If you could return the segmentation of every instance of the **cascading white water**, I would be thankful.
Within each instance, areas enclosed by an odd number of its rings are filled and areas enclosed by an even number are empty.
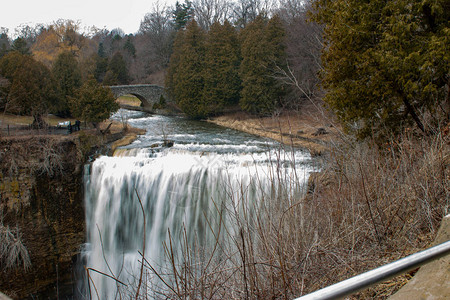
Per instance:
[[[305,181],[309,168],[303,163],[310,158],[300,151],[290,153],[262,149],[263,141],[241,143],[236,132],[231,132],[227,139],[216,134],[224,132],[216,127],[215,131],[208,128],[207,138],[195,142],[196,137],[174,132],[169,138],[194,139],[188,143],[176,142],[174,148],[156,149],[140,146],[149,144],[148,140],[155,141],[155,134],[148,134],[135,143],[133,147],[120,151],[118,156],[97,158],[92,164],[85,185],[85,197],[87,242],[85,254],[86,267],[90,269],[90,294],[101,299],[115,299],[119,293],[133,295],[139,280],[144,238],[146,265],[150,264],[159,272],[164,273],[167,266],[167,259],[164,245],[170,245],[175,257],[182,251],[182,243],[196,244],[206,248],[213,245],[216,239],[227,242],[225,235],[218,237],[218,226],[226,226],[228,236],[232,236],[237,229],[231,216],[223,211],[237,212],[244,207],[247,213],[257,213],[261,200],[276,198],[279,193],[290,190],[290,198],[301,192],[298,183]],[[151,288],[158,285],[158,281],[149,275],[145,279],[145,286]],[[141,118],[147,127],[150,118]],[[151,298],[153,292],[146,290],[147,295]],[[144,212],[147,225],[144,229]],[[225,142],[234,139],[234,144]],[[242,139],[249,139],[248,134]]]

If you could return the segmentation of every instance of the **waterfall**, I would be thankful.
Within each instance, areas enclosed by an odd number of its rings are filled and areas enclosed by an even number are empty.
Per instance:
[[[90,293],[93,298],[110,299],[135,295],[139,282],[144,238],[145,242],[145,272],[141,293],[150,298],[158,298],[154,291],[162,290],[161,279],[153,273],[166,274],[172,272],[168,259],[172,255],[177,262],[181,262],[186,244],[201,251],[213,247],[218,240],[223,244],[221,251],[230,246],[230,240],[239,233],[239,227],[236,223],[237,215],[245,213],[247,217],[256,216],[263,202],[277,204],[274,200],[283,193],[285,198],[298,198],[303,191],[299,182],[303,183],[309,171],[305,164],[299,169],[294,166],[310,159],[302,153],[291,154],[273,150],[269,151],[252,152],[251,145],[248,151],[220,151],[220,145],[213,148],[219,152],[207,151],[198,145],[181,145],[173,148],[156,151],[149,148],[121,149],[118,156],[97,158],[86,172],[85,181],[85,199],[87,242],[84,253],[84,261],[89,271],[89,285],[85,277],[82,294]],[[166,280],[172,280],[167,275]]]

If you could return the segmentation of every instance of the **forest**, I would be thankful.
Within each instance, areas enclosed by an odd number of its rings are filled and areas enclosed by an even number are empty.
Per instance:
[[[273,71],[289,59],[290,70],[296,74],[309,95],[313,95],[318,80],[316,73],[320,65],[321,26],[307,21],[308,5],[290,1],[275,3],[252,1],[231,2],[223,1],[187,1],[173,6],[156,5],[153,11],[146,14],[137,33],[125,35],[120,28],[114,29],[82,28],[79,22],[71,20],[57,20],[51,24],[19,27],[12,34],[3,28],[0,37],[1,76],[2,94],[0,108],[5,111],[22,114],[31,112],[34,108],[28,105],[24,107],[11,91],[21,79],[12,79],[14,70],[5,66],[12,60],[18,60],[18,53],[27,56],[25,64],[36,63],[53,86],[42,84],[38,88],[47,99],[43,110],[63,116],[70,115],[69,98],[74,96],[76,90],[90,77],[94,77],[103,86],[114,85],[144,83],[156,84],[168,87],[180,107],[191,117],[202,118],[219,113],[228,106],[240,103],[244,110],[258,114],[267,114],[287,105],[298,105],[298,92],[287,93],[287,87],[279,82]],[[190,45],[180,40],[194,30],[198,30],[198,43],[199,49],[193,49],[201,63],[196,70],[190,68],[184,48]],[[185,73],[195,74],[200,81],[198,85],[179,80],[184,74],[172,71],[178,68],[178,63],[183,63]],[[197,101],[193,98],[209,99],[193,111],[188,111],[189,101]],[[260,104],[251,99],[259,93],[266,94]],[[250,55],[253,51],[263,51],[256,62]],[[189,100],[179,96],[179,90],[185,90],[185,97],[194,97]],[[199,90],[184,89],[182,84],[193,87]],[[253,43],[250,39],[257,39],[262,43]],[[255,82],[255,77],[264,79],[260,82]],[[245,82],[254,82],[246,87]],[[259,65],[255,70],[249,67]],[[197,91],[203,95],[194,95]],[[221,72],[223,77],[216,77]]]
[[[349,4],[343,1],[295,1],[291,0],[269,1],[241,0],[237,1],[187,0],[172,7],[158,3],[144,18],[137,33],[125,35],[121,29],[82,28],[79,22],[71,20],[57,20],[51,24],[34,26],[23,25],[10,34],[3,27],[0,34],[0,56],[2,63],[0,75],[1,97],[0,108],[6,111],[20,114],[43,110],[61,115],[70,115],[69,100],[88,78],[93,77],[101,85],[149,83],[165,86],[180,108],[189,116],[195,118],[207,118],[239,105],[240,109],[255,115],[270,115],[284,109],[299,109],[304,101],[324,101],[327,107],[336,114],[345,129],[363,137],[386,128],[397,132],[413,123],[423,132],[432,131],[443,118],[448,120],[449,18],[449,4],[444,1],[397,1],[390,3],[378,1],[367,4],[353,1]],[[11,61],[18,60],[17,53],[28,56],[22,65],[36,64],[36,70],[27,74],[20,72],[25,78],[44,77],[48,84],[40,80],[31,102],[41,104],[40,108],[22,104],[27,101],[13,95],[20,78],[12,79],[14,71]]]

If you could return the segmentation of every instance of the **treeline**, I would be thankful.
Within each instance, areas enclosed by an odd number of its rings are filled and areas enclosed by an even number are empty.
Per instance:
[[[110,30],[91,27],[82,28],[81,23],[70,20],[58,20],[48,25],[40,24],[33,27],[26,25],[16,28],[14,33],[9,33],[7,29],[0,27],[0,57],[10,50],[20,47],[27,47],[35,59],[43,63],[50,68],[60,52],[68,50],[75,54],[83,75],[93,74],[99,82],[106,81],[104,85],[119,84],[148,83],[163,85],[166,71],[173,49],[173,45],[176,34],[189,20],[195,20],[202,29],[206,31],[216,22],[222,23],[226,20],[238,30],[243,29],[259,15],[264,14],[270,17],[276,14],[282,19],[287,33],[287,52],[291,59],[293,70],[297,67],[311,88],[317,81],[314,74],[319,60],[321,29],[315,23],[306,23],[306,13],[309,7],[309,1],[301,2],[290,0],[268,1],[242,0],[199,0],[187,1],[171,6],[157,4],[144,16],[136,33],[127,35],[119,28]]]
[[[100,85],[93,76],[83,80],[78,63],[73,53],[69,51],[60,52],[50,69],[43,63],[34,59],[24,47],[22,51],[18,49],[9,52],[0,59],[0,108],[5,112],[21,115],[33,115],[33,127],[41,128],[46,125],[42,117],[48,113],[52,113],[61,117],[77,117],[87,122],[91,122],[95,125],[99,122],[109,117],[111,113],[119,108],[111,91]]]
[[[126,35],[119,29],[110,30],[91,28],[82,30],[77,22],[62,19],[45,26],[17,28],[14,41],[9,39],[7,30],[0,29],[0,58],[12,51],[28,54],[51,70],[60,54],[67,51],[75,57],[83,83],[92,75],[99,84],[108,85],[141,83],[166,84],[173,97],[187,114],[196,118],[202,118],[221,111],[228,106],[239,106],[250,113],[264,115],[280,109],[301,107],[303,99],[315,100],[319,86],[324,90],[324,103],[334,112],[346,130],[361,137],[377,135],[381,132],[398,132],[413,125],[426,134],[436,133],[436,128],[450,119],[449,80],[449,1],[399,1],[393,2],[373,1],[363,4],[356,1],[304,1],[284,0],[274,1],[238,0],[187,0],[172,6],[156,5],[151,12],[145,15],[136,34]],[[0,108],[5,109],[6,98],[4,88],[0,97]],[[0,73],[0,83],[4,86],[12,83]],[[67,112],[67,107],[62,100],[57,113]]]
[[[282,98],[285,93],[283,88],[274,77],[277,68],[281,68],[285,63],[286,58],[284,38],[285,32],[280,18],[276,16],[269,18],[260,15],[239,32],[226,20],[222,25],[218,22],[213,23],[208,32],[204,31],[195,20],[189,22],[184,30],[180,30],[175,39],[173,53],[171,58],[166,81],[166,86],[169,92],[184,112],[189,116],[195,118],[204,118],[222,112],[225,107],[237,104],[244,110],[256,114],[262,115],[272,113],[276,107],[281,106]]]
[[[70,20],[59,20],[47,26],[39,25],[33,28],[27,25],[16,29],[17,38],[12,41],[8,38],[7,31],[3,29],[0,35],[0,58],[10,52],[16,51],[25,54],[31,55],[35,60],[40,62],[50,69],[52,68],[59,55],[64,52],[68,52],[72,53],[76,60],[84,80],[90,76],[94,76],[98,82],[106,85],[123,84],[127,84],[129,80],[128,68],[136,50],[130,40],[130,37],[126,37],[120,29],[115,29],[110,32],[106,30],[99,30],[95,28],[90,28],[87,32],[82,32],[81,25],[77,22]]]
[[[234,65],[229,74],[219,74],[218,69],[214,73],[202,74],[205,86],[201,85],[202,97],[210,97],[210,104],[202,103],[203,107],[209,108],[197,114],[187,114],[197,117],[208,115],[215,111],[220,111],[222,107],[240,102],[245,109],[254,113],[268,113],[277,105],[298,105],[299,94],[285,94],[281,103],[279,95],[264,104],[254,103],[256,99],[250,99],[252,94],[264,91],[251,89],[246,84],[251,76],[256,77],[263,67],[255,65],[253,70],[241,67],[252,63],[240,53],[245,49],[244,36],[262,35],[275,15],[284,32],[283,48],[276,51],[283,51],[291,69],[305,86],[308,93],[312,94],[318,81],[315,70],[320,66],[319,59],[321,29],[316,23],[306,23],[308,5],[291,0],[273,1],[267,2],[248,0],[231,1],[223,0],[196,0],[177,3],[173,6],[155,5],[152,11],[145,15],[136,34],[125,35],[121,29],[82,28],[80,23],[69,20],[58,20],[49,25],[23,26],[17,28],[14,34],[9,35],[6,29],[0,29],[0,58],[14,51],[28,55],[52,71],[61,53],[71,53],[77,62],[77,70],[81,75],[81,83],[93,76],[99,84],[106,85],[148,83],[164,85],[169,67],[180,53],[181,36],[187,32],[186,26],[191,20],[195,22],[205,41],[201,41],[217,49],[225,45],[218,41],[212,46],[213,35],[228,30],[236,44],[231,52],[208,50],[208,65],[210,70],[220,67],[212,63],[214,59],[221,61],[220,55],[232,60]],[[223,91],[234,90],[234,92],[219,101],[219,90],[214,91],[210,89],[219,82],[226,80],[226,86],[220,87]],[[67,116],[68,110],[65,101],[61,96],[56,113]],[[255,43],[248,43],[247,51],[253,51],[252,47],[263,41],[266,46],[270,43],[265,37]],[[274,80],[266,75],[263,79],[269,83],[266,89],[271,88]],[[5,109],[6,98],[0,94],[0,108]],[[9,80],[0,74],[3,85]],[[256,64],[266,64],[269,62],[261,60]],[[15,112],[10,104],[8,111]],[[269,59],[266,52],[264,58]],[[273,39],[272,46],[277,42]],[[9,36],[15,36],[14,41]]]

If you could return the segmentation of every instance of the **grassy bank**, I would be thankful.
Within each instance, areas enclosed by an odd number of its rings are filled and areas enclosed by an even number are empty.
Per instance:
[[[97,130],[86,125],[82,124],[81,128],[88,134],[93,135],[99,134],[99,133],[118,136],[119,133],[124,134],[120,139],[113,142],[111,146],[112,150],[120,146],[123,146],[133,142],[139,134],[144,134],[146,130],[129,127],[128,124],[110,120],[106,120],[98,124],[98,133]],[[23,116],[7,114],[0,114],[0,129],[6,130],[7,127],[19,129],[23,126],[30,126],[33,122],[33,116]],[[50,126],[55,127],[61,122],[70,121],[74,124],[76,120],[75,118],[62,118],[52,115],[48,115],[43,118],[46,123]],[[12,136],[19,135],[35,135],[36,131],[25,129],[22,130],[8,131],[8,134]],[[118,98],[131,103],[135,103],[135,100],[139,101],[135,96],[125,96]],[[81,132],[73,132],[72,135],[79,135]],[[45,134],[45,130],[39,132],[40,135]]]
[[[286,145],[304,148],[310,151],[311,155],[319,155],[324,152],[330,143],[337,138],[339,130],[330,122],[331,118],[316,113],[315,108],[305,105],[305,109],[298,111],[285,111],[271,117],[257,117],[241,112],[231,113],[212,118],[208,121],[218,125],[269,138],[276,140]]]
[[[4,126],[8,125],[13,126],[18,126],[31,125],[33,122],[33,117],[31,116],[24,116],[8,114],[0,114],[0,126]],[[59,122],[67,121],[71,121],[73,123],[77,120],[74,118],[61,118],[53,115],[49,115],[43,118],[46,123],[51,126],[57,126]]]
[[[141,101],[136,97],[132,95],[125,95],[120,97],[115,101],[120,105],[124,105],[135,106],[139,107],[141,105]]]

